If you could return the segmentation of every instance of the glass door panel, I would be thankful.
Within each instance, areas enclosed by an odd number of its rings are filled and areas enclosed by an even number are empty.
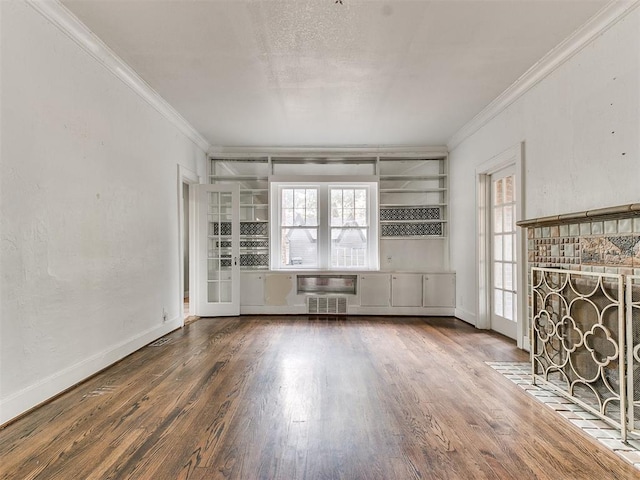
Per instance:
[[[237,185],[198,185],[200,211],[198,227],[199,237],[199,255],[198,296],[196,304],[196,314],[200,316],[218,316],[239,315],[239,190]]]
[[[493,298],[491,321],[491,328],[505,335],[515,339],[517,331],[517,311],[516,272],[516,216],[515,167],[509,167],[491,175],[491,235],[492,245],[491,252]]]

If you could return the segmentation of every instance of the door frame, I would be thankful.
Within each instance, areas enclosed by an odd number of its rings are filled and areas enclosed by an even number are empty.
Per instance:
[[[516,188],[516,221],[523,220],[525,211],[524,204],[525,199],[524,184],[524,142],[520,142],[482,163],[475,170],[476,184],[476,250],[477,254],[476,271],[478,298],[476,327],[482,329],[491,329],[492,288],[491,263],[491,175],[509,166],[514,165],[516,172],[515,184]],[[516,279],[517,295],[517,314],[516,341],[519,348],[529,350],[529,340],[527,314],[528,299],[527,284],[527,273],[525,236],[519,227],[516,233],[516,243],[517,275]]]
[[[177,173],[178,207],[178,255],[179,277],[179,286],[180,290],[179,299],[181,324],[184,325],[184,314],[183,310],[184,300],[184,228],[185,224],[184,211],[184,183],[190,186],[200,184],[200,176],[191,170],[179,164],[178,165]],[[194,303],[191,297],[193,294],[195,277],[194,272],[195,266],[195,216],[194,199],[192,190],[190,187],[189,207],[189,256],[188,260],[189,266],[189,278],[190,290],[189,315],[194,315]]]

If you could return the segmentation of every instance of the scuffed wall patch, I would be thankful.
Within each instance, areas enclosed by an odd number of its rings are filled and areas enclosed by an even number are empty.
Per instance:
[[[287,297],[291,291],[293,286],[293,275],[288,275],[277,274],[273,275],[267,275],[265,281],[265,304],[269,306],[283,306],[288,305]]]

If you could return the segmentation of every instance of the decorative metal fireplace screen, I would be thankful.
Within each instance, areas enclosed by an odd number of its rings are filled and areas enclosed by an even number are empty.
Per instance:
[[[626,440],[627,430],[640,430],[640,410],[639,375],[634,374],[640,363],[640,327],[634,325],[631,314],[638,316],[640,305],[638,277],[628,277],[627,303],[625,301],[624,275],[590,273],[578,271],[539,268],[533,267],[532,272],[532,320],[531,324],[533,381],[544,381],[611,424],[621,429],[622,436]],[[628,338],[632,346],[627,353],[624,345]]]
[[[640,434],[640,276],[626,276],[626,337],[628,345],[627,354],[627,390],[629,394],[629,427],[630,431],[636,434]]]

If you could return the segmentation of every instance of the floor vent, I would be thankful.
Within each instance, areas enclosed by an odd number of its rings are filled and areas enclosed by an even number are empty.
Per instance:
[[[312,314],[347,314],[347,298],[338,296],[309,296],[307,299],[307,313]]]
[[[164,345],[168,343],[170,340],[169,338],[163,337],[149,344],[148,346],[153,347],[159,347]]]

